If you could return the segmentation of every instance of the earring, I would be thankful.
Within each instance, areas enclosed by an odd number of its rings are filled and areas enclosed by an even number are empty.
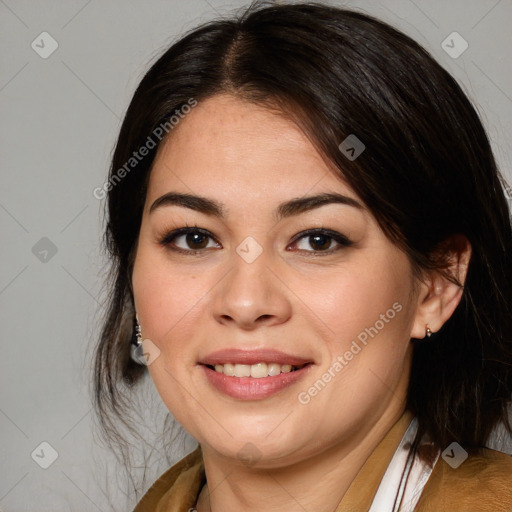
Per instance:
[[[139,324],[137,315],[135,316],[134,335],[132,336],[131,347],[131,359],[138,364],[145,365],[145,358],[143,352],[143,341],[142,337],[140,324]]]
[[[426,337],[429,338],[432,336],[432,331],[429,326],[430,325],[426,324]]]

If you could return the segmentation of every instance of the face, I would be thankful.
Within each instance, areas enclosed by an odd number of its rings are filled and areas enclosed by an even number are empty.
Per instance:
[[[276,466],[307,458],[320,451],[339,446],[372,428],[382,417],[399,413],[404,407],[411,356],[411,331],[418,305],[415,283],[407,256],[387,239],[376,221],[348,184],[326,164],[302,132],[292,122],[264,108],[222,94],[199,103],[177,126],[159,150],[150,177],[133,272],[135,305],[146,347],[158,354],[148,367],[157,390],[168,409],[195,439],[223,456],[236,460],[251,445],[262,465]]]

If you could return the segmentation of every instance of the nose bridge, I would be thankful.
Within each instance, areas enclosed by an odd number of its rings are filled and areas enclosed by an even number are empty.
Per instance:
[[[230,294],[232,302],[241,304],[245,303],[248,307],[251,303],[255,307],[263,301],[270,298],[271,292],[269,288],[272,284],[268,274],[273,275],[269,269],[271,261],[271,256],[269,250],[264,251],[262,246],[255,247],[255,243],[249,240],[241,243],[236,249],[231,261],[232,269],[227,278],[227,288],[226,292]]]
[[[257,305],[258,301],[268,296],[268,287],[269,283],[266,275],[269,271],[263,259],[249,263],[243,261],[234,256],[233,270],[231,273],[231,277],[229,285],[229,291],[236,297],[246,302],[248,304],[252,302]]]
[[[272,270],[272,260],[278,257],[273,255],[269,249],[264,249],[253,237],[248,237],[236,247],[230,262],[231,268],[218,290],[214,303],[214,315],[218,321],[223,322],[229,321],[237,323],[242,327],[248,328],[264,321],[268,323],[279,323],[285,321],[290,313],[289,299]]]

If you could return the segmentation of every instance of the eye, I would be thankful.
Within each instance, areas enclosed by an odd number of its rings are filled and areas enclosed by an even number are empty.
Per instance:
[[[354,244],[344,235],[335,231],[324,229],[314,229],[299,233],[291,245],[295,245],[298,250],[314,253],[331,253]],[[308,249],[309,245],[313,250]]]
[[[188,227],[177,229],[166,234],[159,242],[161,245],[165,246],[174,251],[188,253],[196,253],[208,248],[221,246],[214,239],[212,235],[207,231],[196,227],[196,228]]]
[[[173,251],[191,254],[196,254],[210,248],[220,248],[221,246],[209,231],[196,227],[184,227],[172,231],[166,234],[159,240],[159,244],[164,246]],[[338,232],[326,229],[311,229],[300,233],[295,237],[289,247],[293,247],[293,250],[298,250],[315,254],[330,254],[343,248],[353,245],[352,241],[342,234]]]

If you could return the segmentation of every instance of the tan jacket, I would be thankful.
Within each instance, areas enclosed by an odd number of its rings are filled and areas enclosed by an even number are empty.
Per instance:
[[[440,457],[425,487],[415,512],[512,512],[512,457],[490,449],[481,449],[469,453],[469,457],[455,470]],[[199,445],[196,449],[160,476],[139,502],[133,512],[187,512],[194,507],[202,487],[206,481],[201,449]],[[407,410],[386,435],[368,458],[339,504],[335,512],[367,512],[370,507],[383,476],[394,453],[412,419],[412,414]]]

